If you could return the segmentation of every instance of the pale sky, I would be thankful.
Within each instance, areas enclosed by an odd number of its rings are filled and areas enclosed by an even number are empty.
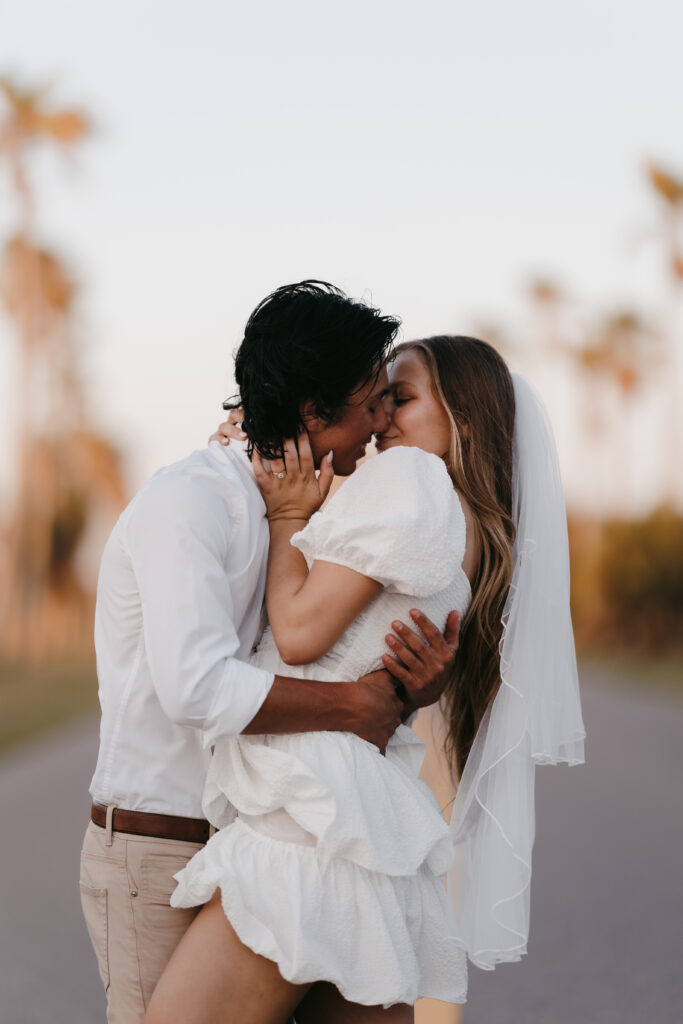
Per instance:
[[[647,311],[660,305],[665,283],[656,241],[657,207],[643,177],[644,160],[651,156],[683,174],[683,5],[673,0],[467,2],[251,2],[120,0],[112,6],[77,0],[0,0],[0,74],[21,76],[25,83],[54,80],[54,102],[89,109],[97,132],[68,162],[45,149],[32,163],[43,240],[64,254],[83,286],[79,321],[93,418],[127,453],[131,486],[204,442],[231,387],[231,355],[254,303],[280,284],[310,276],[325,278],[403,318],[405,337],[472,330],[478,323],[498,322],[522,336],[529,326],[523,287],[537,273],[555,278],[579,300],[586,315],[627,304]],[[9,324],[0,318],[0,443],[11,452],[16,345]],[[582,474],[565,399],[557,400],[556,420],[569,491],[581,497]],[[7,173],[0,175],[0,241],[14,224]],[[646,438],[637,453],[657,486]],[[0,488],[11,487],[10,457],[0,469]]]

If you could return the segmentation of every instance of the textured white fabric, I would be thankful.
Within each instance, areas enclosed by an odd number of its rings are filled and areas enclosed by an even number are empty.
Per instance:
[[[513,375],[515,390],[514,478],[514,518],[517,529],[514,575],[503,615],[504,632],[501,642],[501,687],[478,730],[457,791],[452,817],[456,856],[449,878],[449,892],[458,921],[459,931],[472,961],[485,969],[499,962],[518,960],[526,950],[529,925],[529,892],[534,831],[534,779],[536,764],[582,763],[585,732],[582,721],[569,601],[569,566],[566,515],[558,461],[551,427],[541,400],[523,378]]]
[[[389,591],[416,596],[430,595],[444,588],[453,579],[453,566],[462,562],[464,538],[464,518],[459,501],[453,501],[453,487],[442,459],[413,447],[394,447],[361,465],[331,499],[326,508],[313,515],[306,527],[292,538],[292,544],[301,550],[310,566],[314,558],[343,565],[378,581]]]
[[[220,887],[225,911],[242,941],[277,963],[284,977],[294,982],[331,981],[352,1001],[367,1004],[412,1003],[422,995],[462,1003],[466,992],[466,957],[457,938],[443,879],[453,857],[451,833],[430,790],[418,777],[425,747],[409,727],[401,726],[383,755],[371,744],[352,734],[323,732],[261,737],[241,736],[218,741],[205,788],[204,809],[209,819],[221,829],[181,873],[171,904],[189,907],[205,901]],[[252,661],[271,671],[324,680],[351,680],[381,665],[384,638],[394,617],[406,618],[415,600],[393,588],[409,586],[421,588],[420,607],[443,629],[449,610],[465,612],[471,595],[461,564],[465,548],[465,519],[442,460],[415,449],[398,448],[373,458],[352,476],[297,540],[310,564],[319,556],[387,581],[387,585],[328,654],[314,665],[285,668],[268,629]],[[428,580],[419,579],[412,545],[442,552],[439,561],[430,556]],[[380,521],[389,515],[399,540],[389,536]]]
[[[119,519],[104,550],[98,584],[95,636],[102,721],[100,751],[90,790],[94,800],[136,810],[201,818],[201,795],[211,756],[207,747],[221,735],[239,733],[258,711],[273,683],[272,673],[245,663],[261,631],[268,544],[265,508],[242,443],[225,448],[218,443],[158,472],[135,497]]]

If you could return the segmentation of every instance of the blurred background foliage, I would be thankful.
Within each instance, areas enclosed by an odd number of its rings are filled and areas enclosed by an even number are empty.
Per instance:
[[[578,648],[594,652],[638,652],[656,656],[683,652],[683,518],[671,506],[661,506],[642,519],[608,519],[601,521],[570,517],[569,526],[572,567],[572,610]]]
[[[7,662],[43,662],[57,658],[86,657],[91,647],[95,582],[88,570],[86,551],[105,534],[125,500],[121,460],[114,446],[98,432],[87,409],[82,378],[82,341],[78,336],[76,316],[79,286],[72,276],[65,256],[43,245],[37,198],[28,169],[37,147],[46,145],[60,153],[70,150],[88,135],[91,121],[83,111],[55,106],[48,88],[22,89],[8,78],[0,78],[0,92],[4,98],[4,117],[0,124],[0,155],[10,178],[16,223],[0,254],[0,299],[12,324],[19,350],[17,448],[18,475],[13,505],[3,518],[2,572],[0,586],[0,654]]]
[[[11,744],[96,702],[92,637],[97,563],[109,530],[127,499],[123,460],[114,442],[100,433],[87,404],[82,375],[84,345],[93,343],[79,334],[76,312],[81,289],[64,255],[42,239],[38,199],[30,174],[31,159],[39,146],[66,154],[88,136],[93,123],[86,111],[56,106],[48,89],[26,89],[8,77],[0,78],[0,170],[9,175],[16,222],[0,253],[0,299],[11,322],[20,355],[18,364],[17,485],[12,506],[2,510],[0,559],[0,746]],[[648,164],[642,179],[658,207],[665,298],[660,309],[585,310],[561,284],[542,274],[530,279],[526,295],[535,328],[522,342],[501,325],[486,322],[479,331],[514,364],[543,366],[552,384],[544,395],[553,412],[553,388],[565,388],[573,418],[582,424],[583,444],[602,452],[611,468],[610,484],[599,475],[588,486],[609,488],[603,508],[617,508],[625,481],[636,473],[627,437],[637,426],[633,411],[644,394],[655,395],[661,414],[660,444],[669,474],[645,515],[569,513],[573,575],[573,613],[579,650],[604,657],[643,654],[652,663],[665,654],[675,666],[671,675],[679,686],[683,679],[683,523],[681,512],[682,427],[680,393],[681,332],[677,317],[683,284],[683,179],[657,163]],[[622,430],[607,429],[615,418]]]

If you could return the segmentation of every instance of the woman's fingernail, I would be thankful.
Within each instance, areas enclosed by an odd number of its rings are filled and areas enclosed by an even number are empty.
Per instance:
[[[333,459],[334,453],[332,449],[326,456],[326,460],[329,465],[331,465],[333,461]]]

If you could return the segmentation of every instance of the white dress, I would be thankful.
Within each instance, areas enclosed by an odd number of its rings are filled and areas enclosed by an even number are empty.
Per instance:
[[[220,886],[224,910],[240,939],[254,951],[276,962],[284,978],[295,983],[331,981],[348,1000],[368,1005],[410,1003],[424,996],[463,1003],[466,993],[466,964],[447,900],[444,877],[453,860],[452,835],[429,788],[418,778],[425,747],[411,728],[400,725],[383,757],[375,746],[351,733],[324,732],[224,738],[216,745],[202,802],[207,817],[219,830],[179,874],[171,905],[184,908],[205,903]],[[269,628],[251,661],[278,674],[331,681],[353,680],[381,666],[386,636],[395,618],[410,622],[409,609],[417,605],[442,629],[450,610],[466,611],[471,591],[461,564],[465,549],[465,518],[442,459],[415,448],[395,447],[363,464],[291,542],[304,553],[309,568],[316,559],[345,565],[382,583],[384,588],[325,656],[310,665],[294,667],[282,663]]]

